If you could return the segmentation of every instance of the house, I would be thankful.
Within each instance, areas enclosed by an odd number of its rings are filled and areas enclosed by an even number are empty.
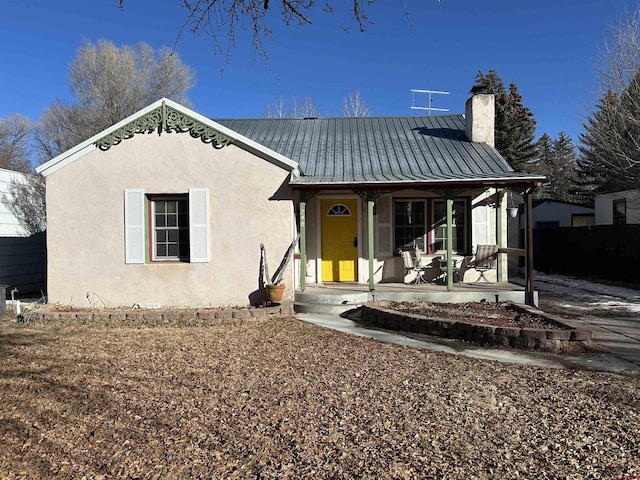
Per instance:
[[[640,224],[640,190],[636,189],[629,189],[615,192],[597,194],[595,197],[595,225],[601,225],[636,224]]]
[[[262,302],[264,295],[260,271],[260,243],[264,243],[273,270],[291,241],[299,233],[299,259],[289,266],[285,280],[288,299],[309,283],[351,282],[369,285],[372,291],[379,282],[403,280],[405,272],[398,250],[417,245],[425,255],[425,261],[447,258],[447,274],[454,260],[467,258],[476,244],[502,244],[505,188],[532,189],[545,178],[513,172],[493,146],[493,95],[475,95],[467,101],[466,114],[422,117],[391,117],[212,120],[167,99],[160,100],[37,168],[47,181],[49,301],[75,305],[236,305]],[[494,279],[507,278],[500,261]],[[469,269],[463,281],[473,281],[479,273]]]
[[[532,210],[532,220],[534,229],[549,228],[590,226],[594,225],[595,209],[591,207],[574,203],[561,201],[550,199],[538,199],[533,201]],[[520,228],[524,229],[525,224],[524,219],[521,215],[520,222]]]
[[[7,297],[11,297],[11,291],[16,296],[20,297],[38,294],[46,289],[46,263],[45,236],[42,232],[31,236],[21,225],[19,221],[1,200],[0,202],[0,287],[0,292],[5,291]],[[23,181],[26,176],[22,173],[4,169],[0,169],[0,199],[8,193],[12,181]]]
[[[0,237],[17,237],[27,235],[27,233],[21,225],[18,220],[2,201],[0,201]],[[19,181],[24,179],[24,174],[10,170],[0,168],[0,199],[9,193],[9,189],[12,181],[15,180]]]

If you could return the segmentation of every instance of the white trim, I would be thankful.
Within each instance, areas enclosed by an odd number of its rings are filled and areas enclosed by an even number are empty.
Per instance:
[[[41,174],[45,177],[94,150],[96,141],[126,125],[136,119],[156,109],[164,104],[208,126],[233,139],[236,145],[242,145],[245,149],[286,170],[291,171],[297,176],[298,172],[298,163],[224,126],[192,110],[166,98],[163,98],[155,102],[70,149],[64,152],[36,168],[36,172]]]

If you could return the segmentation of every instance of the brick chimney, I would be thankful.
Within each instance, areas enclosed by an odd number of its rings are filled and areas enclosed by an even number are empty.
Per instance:
[[[465,107],[465,133],[467,138],[473,142],[483,142],[495,147],[494,123],[495,121],[495,96],[492,94],[475,94],[467,100]]]

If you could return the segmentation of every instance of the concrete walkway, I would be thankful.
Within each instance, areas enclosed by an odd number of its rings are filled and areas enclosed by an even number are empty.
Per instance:
[[[595,344],[603,347],[603,352],[577,355],[554,354],[493,347],[482,347],[455,340],[409,333],[368,328],[348,318],[348,315],[302,313],[295,315],[299,319],[319,326],[386,342],[481,359],[554,368],[583,369],[635,375],[640,375],[640,315],[632,312],[635,304],[640,309],[640,291],[607,287],[581,281],[570,281],[565,277],[539,275],[536,286],[540,293],[541,303],[545,302],[545,292],[553,292],[554,298],[562,303],[568,309],[581,309],[584,313],[571,322],[574,326],[592,329]],[[615,313],[596,314],[607,310],[599,310],[590,305],[600,305],[604,302],[613,302],[616,307],[615,299],[619,299],[623,305],[630,304],[632,310],[619,315]]]

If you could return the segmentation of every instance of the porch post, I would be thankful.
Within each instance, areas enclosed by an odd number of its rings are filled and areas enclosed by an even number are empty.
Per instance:
[[[375,201],[374,196],[368,196],[367,201],[367,224],[368,232],[367,230],[368,248],[368,260],[369,282],[369,291],[375,291],[374,274],[374,227],[373,223],[374,221],[373,217]]]
[[[299,240],[300,252],[300,289],[304,292],[306,288],[306,200],[306,196],[304,192],[301,192],[299,207],[300,238]]]
[[[525,216],[525,282],[525,304],[536,307],[534,300],[534,285],[533,252],[533,233],[532,210],[532,197],[531,192],[527,191],[524,196],[525,196],[526,211]]]
[[[506,189],[496,191],[497,196],[496,207],[496,242],[499,249],[505,246],[504,244],[503,227],[503,205]],[[499,283],[502,279],[502,261],[501,254],[497,254],[496,263],[496,270],[497,280]]]
[[[446,265],[447,273],[447,291],[449,292],[453,291],[453,275],[452,260],[453,242],[452,233],[453,211],[453,198],[447,196],[446,201],[446,241],[447,261]]]
[[[300,193],[299,210],[300,236],[299,240],[300,254],[300,288],[302,292],[306,289],[306,215],[306,206],[308,201],[313,197],[314,193],[309,191],[302,190]]]

